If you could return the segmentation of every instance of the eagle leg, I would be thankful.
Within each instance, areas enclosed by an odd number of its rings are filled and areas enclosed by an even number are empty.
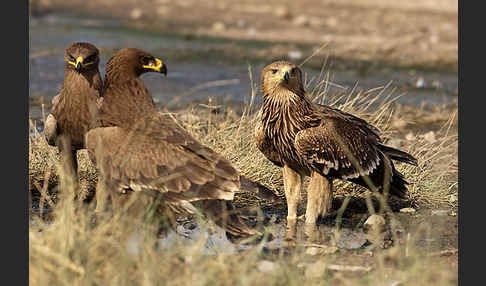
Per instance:
[[[284,188],[288,211],[287,216],[287,229],[286,236],[290,238],[295,236],[296,232],[297,209],[300,198],[300,191],[302,183],[302,176],[297,172],[292,169],[288,166],[284,164],[283,171],[283,176]]]
[[[96,189],[95,195],[96,201],[96,205],[95,212],[98,213],[104,212],[106,209],[106,203],[108,199],[110,190],[109,191],[109,187],[106,184],[104,179],[100,176],[98,179],[98,183]]]
[[[333,185],[332,180],[328,180],[328,179],[317,172],[314,171],[311,176],[311,179],[308,187],[307,194],[306,220],[306,224],[311,224],[315,225],[317,220],[319,216],[324,217],[331,208],[332,207],[333,191]]]

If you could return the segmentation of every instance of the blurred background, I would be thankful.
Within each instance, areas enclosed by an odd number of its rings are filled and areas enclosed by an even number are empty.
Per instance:
[[[281,0],[214,0],[208,1],[186,0],[149,0],[145,1],[123,0],[30,0],[29,102],[31,119],[42,118],[42,103],[48,113],[52,97],[56,95],[63,81],[63,51],[72,42],[87,41],[97,45],[102,54],[100,70],[104,74],[106,61],[116,50],[127,47],[141,48],[165,60],[169,70],[167,79],[155,74],[146,74],[142,78],[157,102],[170,110],[208,102],[210,97],[213,103],[237,110],[250,96],[252,88],[259,91],[260,71],[266,65],[277,59],[286,59],[302,65],[308,80],[320,75],[328,79],[328,96],[381,87],[388,86],[399,104],[420,107],[431,105],[457,105],[458,87],[458,15],[457,0],[398,1],[376,0],[301,0],[297,1]]]

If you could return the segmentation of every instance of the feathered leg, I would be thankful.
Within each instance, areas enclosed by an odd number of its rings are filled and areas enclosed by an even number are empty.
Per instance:
[[[311,179],[308,187],[307,194],[306,223],[307,224],[315,224],[320,214],[323,218],[332,207],[333,191],[333,185],[332,180],[329,180],[317,172],[312,172]]]
[[[287,230],[286,234],[287,238],[291,238],[295,237],[296,231],[297,208],[300,198],[300,191],[302,183],[302,176],[297,172],[293,170],[289,167],[286,164],[283,168],[283,174],[284,188],[287,205],[288,212],[287,217]]]
[[[108,186],[105,183],[105,181],[102,176],[99,176],[95,194],[96,201],[96,205],[95,212],[98,213],[105,211],[106,207],[106,202],[108,198],[109,194]]]
[[[313,172],[311,175],[311,179],[308,187],[307,194],[306,218],[304,231],[306,236],[309,241],[319,241],[319,234],[316,223],[319,216],[324,217],[331,208],[332,206],[333,191],[333,187],[332,180],[329,180],[317,172]]]

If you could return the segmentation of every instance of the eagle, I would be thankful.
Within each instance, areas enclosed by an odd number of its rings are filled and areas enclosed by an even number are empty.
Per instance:
[[[229,161],[211,149],[201,144],[176,122],[169,114],[160,112],[155,104],[151,95],[140,79],[141,75],[148,72],[154,72],[167,75],[167,67],[163,61],[144,51],[133,48],[125,48],[114,54],[107,63],[103,91],[103,99],[100,104],[99,117],[102,126],[90,130],[86,135],[86,144],[89,156],[99,171],[99,187],[96,194],[97,202],[96,211],[104,211],[106,198],[111,197],[113,208],[120,208],[125,197],[133,193],[157,197],[161,203],[160,212],[172,211],[176,213],[195,214],[195,209],[191,203],[200,201],[204,213],[225,229],[229,237],[245,237],[259,233],[245,225],[234,212],[231,202],[240,186],[239,173]]]
[[[378,129],[360,118],[332,107],[313,103],[304,89],[301,68],[287,61],[277,61],[266,66],[261,74],[262,103],[255,128],[256,147],[272,162],[282,168],[285,194],[288,209],[287,218],[288,225],[297,218],[297,205],[299,201],[302,182],[305,176],[311,177],[307,192],[307,201],[305,217],[305,225],[315,225],[319,216],[325,217],[331,207],[333,195],[333,180],[338,179],[352,182],[374,191],[379,191],[403,198],[407,195],[406,181],[403,175],[395,168],[393,160],[417,166],[417,161],[412,155],[383,144]]]
[[[98,124],[97,118],[98,102],[101,97],[103,82],[99,70],[99,51],[92,43],[79,42],[72,44],[64,50],[64,79],[60,93],[53,98],[51,111],[46,120],[43,133],[49,145],[58,147],[61,152],[61,156],[67,156],[68,165],[72,173],[77,179],[77,166],[76,151],[85,148],[84,142],[85,134],[92,128],[96,127]]]

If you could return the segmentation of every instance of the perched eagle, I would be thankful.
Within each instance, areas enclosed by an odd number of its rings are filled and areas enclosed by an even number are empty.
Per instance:
[[[97,103],[100,98],[103,84],[98,68],[99,64],[99,50],[93,45],[89,43],[74,43],[65,50],[64,57],[64,61],[65,67],[63,84],[59,94],[54,97],[52,109],[45,122],[44,133],[48,143],[53,146],[58,146],[63,156],[70,156],[69,161],[74,176],[77,177],[77,168],[76,151],[84,148],[84,138],[88,130],[97,126],[97,111],[98,107]]]
[[[283,167],[283,175],[285,194],[288,206],[288,220],[295,220],[303,177],[310,176],[311,180],[307,191],[308,199],[306,210],[306,224],[315,224],[318,216],[325,216],[331,206],[333,194],[333,178],[354,182],[371,190],[379,190],[403,198],[407,193],[406,182],[402,174],[395,169],[392,159],[417,166],[417,160],[408,153],[381,144],[380,131],[360,118],[331,107],[312,103],[304,89],[302,79],[302,72],[299,67],[284,61],[278,61],[266,66],[263,70],[261,79],[263,99],[255,132],[257,147],[268,159],[278,166]]]
[[[109,193],[115,208],[119,207],[117,200],[133,193],[157,194],[161,200],[164,211],[170,209],[179,212],[194,213],[194,208],[190,202],[201,201],[204,213],[225,229],[230,236],[249,236],[257,233],[240,221],[238,217],[231,213],[234,194],[240,187],[239,173],[230,162],[217,153],[201,144],[176,123],[170,114],[161,113],[157,108],[151,96],[139,77],[146,72],[168,73],[165,64],[159,59],[146,52],[132,48],[119,50],[108,62],[100,111],[101,127],[93,129],[86,134],[86,143],[89,155],[100,172],[100,182]],[[97,211],[103,210],[107,196],[97,189]]]

